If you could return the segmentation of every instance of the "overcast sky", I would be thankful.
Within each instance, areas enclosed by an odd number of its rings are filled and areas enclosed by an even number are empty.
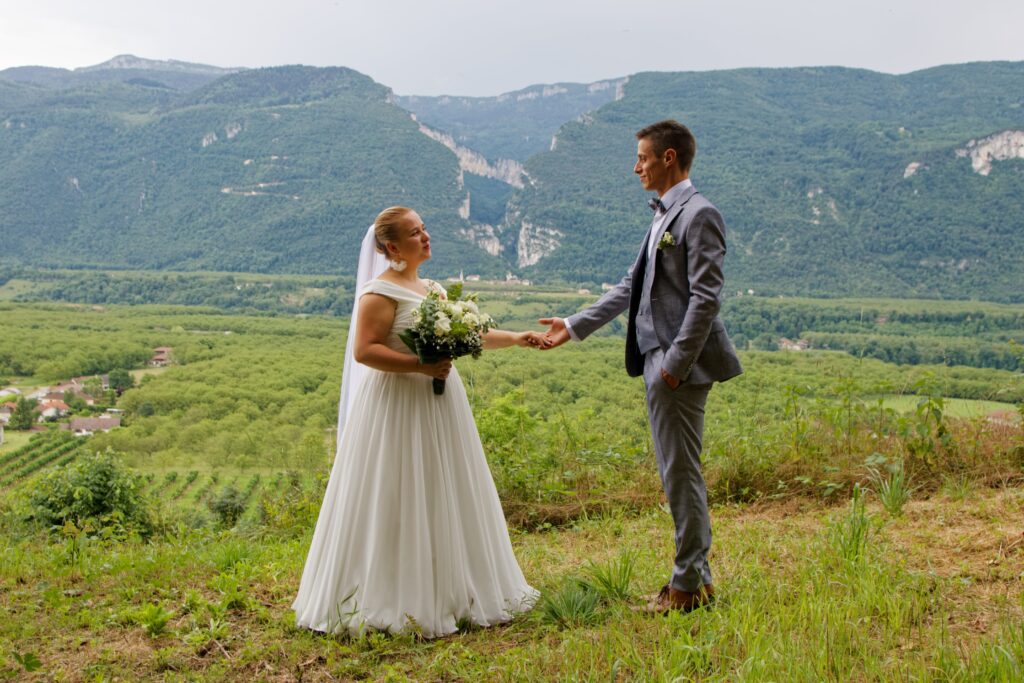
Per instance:
[[[70,68],[95,64],[124,53],[155,59],[176,59],[217,65],[255,67],[297,63],[320,66],[337,65],[358,69],[401,94],[493,95],[538,83],[589,82],[644,71],[708,70],[752,66],[843,65],[897,74],[942,64],[984,60],[1024,60],[1024,3],[1019,0],[857,0],[512,0],[275,0],[36,0],[4,3],[0,11],[0,68],[32,64]]]

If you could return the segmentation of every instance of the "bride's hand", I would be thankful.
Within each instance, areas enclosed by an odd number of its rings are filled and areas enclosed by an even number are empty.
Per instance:
[[[428,376],[438,379],[447,379],[452,367],[452,360],[446,358],[434,363],[426,364],[420,363],[417,371]]]

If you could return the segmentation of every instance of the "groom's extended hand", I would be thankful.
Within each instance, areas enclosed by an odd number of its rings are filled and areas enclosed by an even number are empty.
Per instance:
[[[549,343],[540,350],[547,350],[555,348],[569,341],[570,336],[562,318],[543,318],[538,320],[540,324],[550,326],[546,334]]]

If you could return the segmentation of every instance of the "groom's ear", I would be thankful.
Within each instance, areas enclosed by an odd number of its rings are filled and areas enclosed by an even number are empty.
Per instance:
[[[677,161],[677,155],[676,150],[672,148],[669,148],[665,150],[663,159],[666,167],[670,166]]]

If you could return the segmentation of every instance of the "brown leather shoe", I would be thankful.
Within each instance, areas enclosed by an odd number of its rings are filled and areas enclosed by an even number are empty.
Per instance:
[[[671,611],[681,611],[685,613],[710,605],[715,600],[715,592],[712,584],[705,584],[700,591],[692,593],[678,590],[666,584],[657,595],[653,597],[644,608],[645,612],[656,614],[665,614]]]

